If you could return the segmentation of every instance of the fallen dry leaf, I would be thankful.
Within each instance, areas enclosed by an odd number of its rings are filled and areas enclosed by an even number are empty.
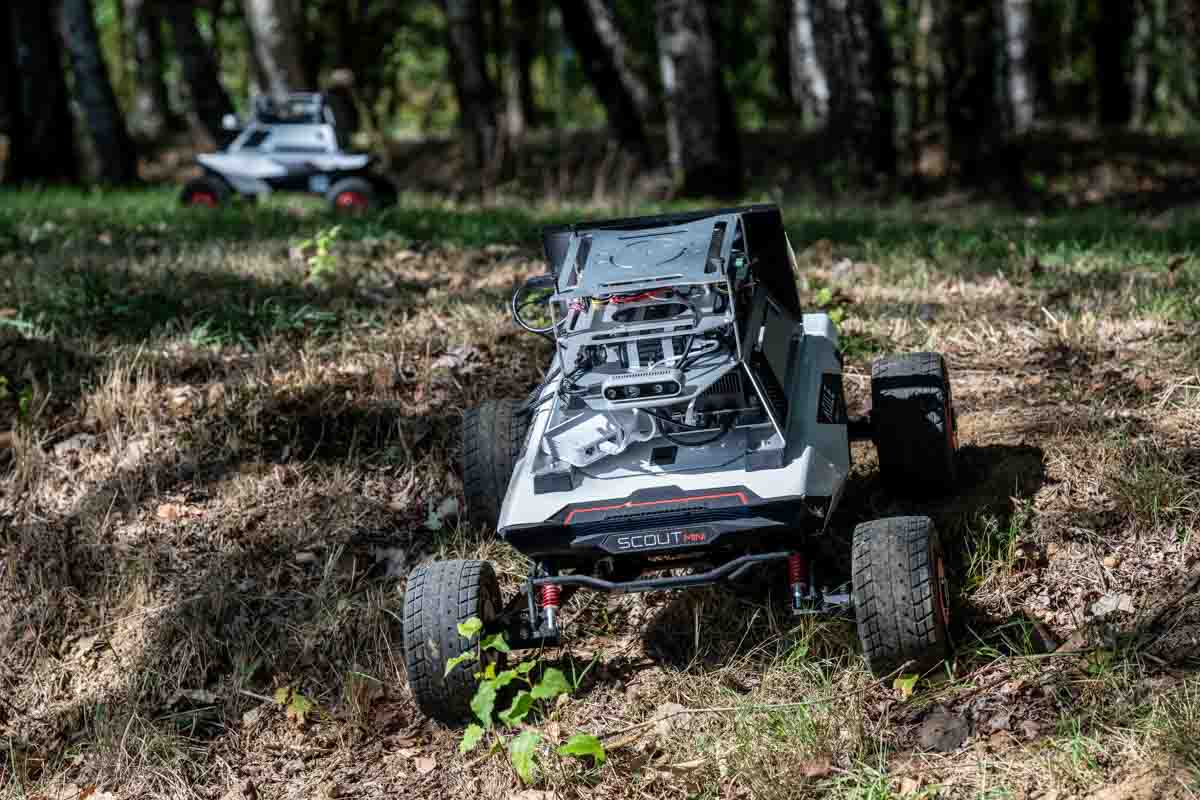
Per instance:
[[[188,515],[188,509],[180,504],[170,503],[163,503],[158,506],[156,510],[156,517],[161,520],[166,521],[174,521]]]
[[[1109,569],[1114,569],[1120,566],[1121,562],[1120,556],[1110,555],[1103,558],[1103,565]]]
[[[901,779],[899,790],[901,796],[913,795],[920,791],[922,782],[918,779],[910,776],[907,776]]]
[[[415,760],[415,768],[419,774],[426,775],[430,773],[436,768],[437,764],[436,760],[432,757],[422,757]]]

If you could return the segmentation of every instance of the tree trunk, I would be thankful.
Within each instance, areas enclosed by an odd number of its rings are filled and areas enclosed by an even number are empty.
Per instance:
[[[1136,28],[1136,46],[1132,85],[1133,95],[1133,123],[1140,125],[1145,125],[1150,122],[1156,110],[1156,91],[1161,73],[1160,64],[1161,51],[1159,47],[1161,33],[1164,27],[1160,18],[1161,3],[1156,0],[1141,0],[1138,5],[1138,20]]]
[[[809,87],[819,87],[817,92],[810,90],[807,99],[814,111],[825,116],[827,139],[831,152],[862,177],[872,180],[878,175],[893,175],[896,170],[894,89],[891,74],[893,58],[879,0],[798,0],[796,11],[805,13],[821,36],[812,50],[797,53],[798,58],[810,63],[805,72]]]
[[[130,114],[130,129],[135,137],[147,142],[161,141],[171,126],[172,120],[164,74],[164,59],[160,12],[153,0],[123,0],[122,7],[124,18],[124,37],[131,46],[134,64],[134,77],[133,108]]]
[[[1132,118],[1133,98],[1130,76],[1130,47],[1135,20],[1132,0],[1100,0],[1095,32],[1096,77],[1099,91],[1099,116],[1102,124],[1117,126],[1128,124]]]
[[[946,126],[950,160],[958,165],[963,179],[971,183],[983,177],[988,157],[994,152],[1001,132],[1000,118],[995,101],[995,76],[994,21],[990,4],[964,0],[946,0],[942,32]]]
[[[648,142],[645,131],[644,114],[647,101],[647,89],[628,64],[628,47],[605,0],[558,0],[564,28],[579,56],[582,68],[606,110],[608,124],[623,148],[643,158],[648,157]]]
[[[1033,28],[1032,19],[1032,0],[1002,0],[1005,60],[1006,64],[1005,76],[1006,96],[1011,123],[1012,132],[1019,135],[1025,133],[1032,127],[1035,109],[1034,92],[1034,81],[1031,61]]]
[[[137,181],[137,161],[135,148],[118,105],[101,50],[90,0],[63,0],[61,8],[62,27],[74,78],[75,95],[88,125],[99,164],[99,177],[102,182],[113,184],[130,184]]]
[[[42,181],[78,181],[79,166],[74,144],[74,130],[63,69],[60,42],[55,30],[50,4],[37,0],[11,0],[4,13],[9,14],[9,40],[1,45],[11,53],[13,71],[10,96],[10,146],[5,181],[11,183]]]
[[[791,77],[790,35],[793,0],[773,0],[770,9],[770,27],[772,35],[769,59],[772,83],[775,95],[783,107],[790,107],[795,110]]]
[[[818,37],[815,31],[822,31],[822,42],[828,42],[829,31],[822,13],[828,10],[828,0],[791,0],[790,24],[788,29],[791,100],[804,111],[808,120],[816,126],[825,127],[829,121],[831,88],[825,65],[829,63],[831,54],[827,47],[823,53],[818,48]]]
[[[538,38],[542,28],[543,7],[541,0],[514,0],[513,9],[515,26],[512,63],[509,70],[510,80],[510,116],[519,115],[521,128],[536,126],[538,122],[538,111],[532,83],[532,66],[536,54]]]
[[[661,74],[666,107],[669,159],[683,195],[730,197],[740,194],[743,186],[741,149],[732,104],[723,80],[721,65],[712,32],[713,27],[708,6],[704,0],[656,0],[656,26]]]
[[[302,11],[294,0],[244,0],[243,9],[248,28],[252,37],[254,54],[265,79],[264,91],[276,97],[308,88],[299,49],[303,40],[300,24],[300,15]]]
[[[190,0],[172,0],[165,4],[165,14],[171,30],[176,54],[180,62],[183,78],[195,123],[215,142],[222,142],[229,137],[221,125],[224,115],[233,113],[233,106],[220,82],[217,65],[209,44],[202,36],[196,24],[194,3]]]
[[[458,102],[460,124],[472,137],[472,153],[476,166],[481,168],[488,164],[496,153],[498,126],[496,106],[496,93],[487,71],[485,61],[485,41],[480,0],[442,0],[447,18],[449,59],[452,78]]]

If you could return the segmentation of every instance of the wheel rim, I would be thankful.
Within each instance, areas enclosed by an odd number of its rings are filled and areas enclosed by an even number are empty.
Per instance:
[[[196,206],[201,206],[214,209],[217,205],[217,199],[214,193],[207,191],[198,191],[191,194],[189,201],[189,205]]]
[[[944,627],[948,630],[950,623],[950,611],[947,599],[947,581],[944,560],[939,549],[934,555],[934,600],[937,613]]]
[[[352,191],[344,191],[338,194],[335,199],[335,204],[338,209],[350,211],[360,211],[368,209],[369,203],[368,199],[363,193],[351,190]]]

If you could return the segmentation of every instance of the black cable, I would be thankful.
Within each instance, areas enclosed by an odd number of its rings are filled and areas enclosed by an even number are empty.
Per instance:
[[[510,307],[513,319],[518,326],[527,331],[542,337],[554,343],[555,338],[551,333],[561,322],[553,323],[543,328],[537,328],[525,322],[521,316],[521,310],[528,306],[548,302],[552,295],[548,295],[543,299],[530,300],[519,304],[518,300],[526,288],[524,284],[516,289],[511,300]]]
[[[733,413],[727,420],[721,429],[710,438],[698,441],[685,441],[675,438],[664,429],[659,428],[661,435],[670,442],[679,446],[692,447],[698,447],[714,443],[728,434],[733,428],[737,420],[737,414]],[[651,416],[683,429],[694,431],[706,430],[707,428],[680,423],[649,409],[642,408],[638,410],[646,412]]]

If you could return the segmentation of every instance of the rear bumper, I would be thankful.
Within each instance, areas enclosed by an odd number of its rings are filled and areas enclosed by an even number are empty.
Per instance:
[[[812,526],[816,519],[811,507],[828,507],[827,499],[790,497],[763,499],[743,486],[722,487],[698,492],[684,492],[673,486],[640,490],[627,497],[568,504],[546,522],[507,526],[499,534],[521,553],[533,558],[566,557],[588,560],[602,557],[673,554],[749,545],[751,539],[795,534]]]

